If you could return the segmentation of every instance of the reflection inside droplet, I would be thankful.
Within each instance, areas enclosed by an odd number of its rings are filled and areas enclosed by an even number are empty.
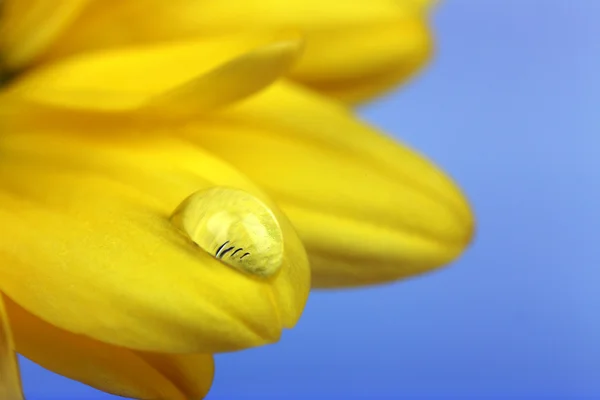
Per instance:
[[[202,249],[226,264],[243,272],[264,277],[271,276],[280,269],[283,261],[283,242],[282,233],[276,218],[268,207],[255,197],[243,191],[236,189],[218,187],[194,193],[182,202],[171,217],[171,222]]]

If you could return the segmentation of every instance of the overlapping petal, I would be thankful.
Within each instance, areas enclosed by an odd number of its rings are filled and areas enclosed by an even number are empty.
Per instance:
[[[242,40],[227,38],[190,41],[109,51],[69,59],[39,68],[17,80],[4,90],[4,95],[13,97],[12,102],[20,101],[33,102],[59,108],[108,112],[117,112],[151,114],[199,114],[244,98],[267,86],[287,71],[301,48],[299,39],[273,41],[270,37],[249,35]]]
[[[90,0],[63,0],[59,1],[45,0],[3,0],[0,4],[0,62],[0,72],[7,71],[14,73],[31,65],[54,41],[63,31],[73,23]]]
[[[249,34],[295,30],[301,31],[307,40],[306,51],[291,75],[297,81],[332,96],[351,102],[363,100],[388,89],[410,77],[426,63],[431,53],[432,39],[428,24],[430,1],[414,0],[373,0],[366,2],[339,0],[322,1],[318,0],[234,0],[212,1],[178,0],[169,1],[155,0],[122,0],[116,1],[96,0],[91,2],[76,21],[58,37],[45,53],[45,60],[52,60],[80,52],[145,43],[176,40],[193,37],[211,37],[235,34],[242,40]]]
[[[74,379],[106,392],[121,396],[139,399],[183,400],[195,400],[203,398],[208,392],[212,382],[214,368],[212,356],[200,354],[182,355],[169,355],[146,353],[107,344],[60,329],[36,317],[9,299],[6,300],[7,308],[12,324],[15,337],[16,350],[28,358],[44,367],[69,378]],[[17,399],[11,396],[4,396],[3,399]]]
[[[290,85],[278,84],[250,100],[220,114],[209,122],[187,127],[185,135],[200,147],[207,149],[242,170],[265,189],[291,219],[308,251],[313,273],[313,285],[319,287],[353,286],[384,282],[422,273],[446,264],[456,258],[470,242],[473,231],[473,216],[463,195],[450,179],[431,163],[414,151],[386,137],[352,117],[346,109],[323,97]]]

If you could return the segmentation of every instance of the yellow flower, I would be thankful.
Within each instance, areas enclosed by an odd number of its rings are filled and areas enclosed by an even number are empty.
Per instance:
[[[94,0],[6,0],[0,24],[0,51],[6,83],[0,90],[0,220],[4,229],[0,268],[0,398],[19,399],[20,385],[13,349],[53,371],[111,393],[138,398],[169,399],[198,399],[208,392],[213,372],[211,353],[243,349],[277,341],[282,329],[292,327],[301,315],[310,287],[357,286],[385,282],[429,271],[455,259],[470,241],[473,225],[470,209],[457,187],[427,160],[355,119],[346,107],[292,81],[281,80],[302,50],[298,38],[278,36],[279,29],[311,26],[310,14],[303,13],[306,24],[295,21],[226,33],[231,27],[243,26],[240,15],[221,27],[219,34],[204,35],[200,28],[212,25],[208,15],[185,1],[151,2]],[[293,75],[304,82],[302,70],[319,71],[318,58],[308,47],[332,46],[325,28],[307,32],[307,52],[300,57]],[[360,75],[334,75],[343,57],[356,60],[349,46],[320,82],[345,82],[344,94],[362,92]],[[262,262],[251,264],[223,259],[223,253],[236,254],[226,235],[246,241]],[[286,3],[266,0],[247,3],[257,7],[281,8],[271,19],[283,18]],[[351,6],[340,14],[359,24],[360,16]],[[330,31],[342,24],[333,18]],[[333,13],[315,20],[326,23]],[[186,24],[172,23],[185,15]],[[215,11],[213,18],[227,20]]]

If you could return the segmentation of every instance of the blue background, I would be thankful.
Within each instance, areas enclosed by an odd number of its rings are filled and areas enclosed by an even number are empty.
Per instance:
[[[454,266],[429,276],[373,289],[313,293],[301,322],[276,345],[217,357],[217,376],[209,399],[266,398],[278,399],[417,398],[563,398],[600,397],[600,179],[600,0],[448,0],[439,6],[433,18],[439,44],[436,59],[420,77],[400,91],[361,110],[363,117],[428,155],[453,176],[470,196],[478,218],[478,235],[472,248]],[[110,399],[114,398],[53,374],[22,359],[25,389],[29,399]]]

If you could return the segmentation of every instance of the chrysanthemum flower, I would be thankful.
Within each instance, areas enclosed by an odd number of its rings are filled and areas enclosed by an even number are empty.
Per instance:
[[[315,1],[236,1],[222,2],[103,0],[5,0],[0,22],[0,48],[3,86],[0,90],[0,217],[3,229],[0,270],[0,398],[20,399],[20,386],[14,350],[58,373],[114,394],[143,399],[198,399],[207,393],[214,373],[211,354],[276,342],[283,328],[292,327],[299,318],[311,287],[345,287],[387,282],[431,270],[455,259],[469,242],[473,223],[468,204],[454,184],[427,160],[355,119],[347,107],[327,96],[358,100],[410,75],[425,59],[429,49],[422,5],[416,1],[375,1],[362,6],[320,5]],[[299,39],[278,34],[285,29],[298,30],[305,38],[304,53]]]

